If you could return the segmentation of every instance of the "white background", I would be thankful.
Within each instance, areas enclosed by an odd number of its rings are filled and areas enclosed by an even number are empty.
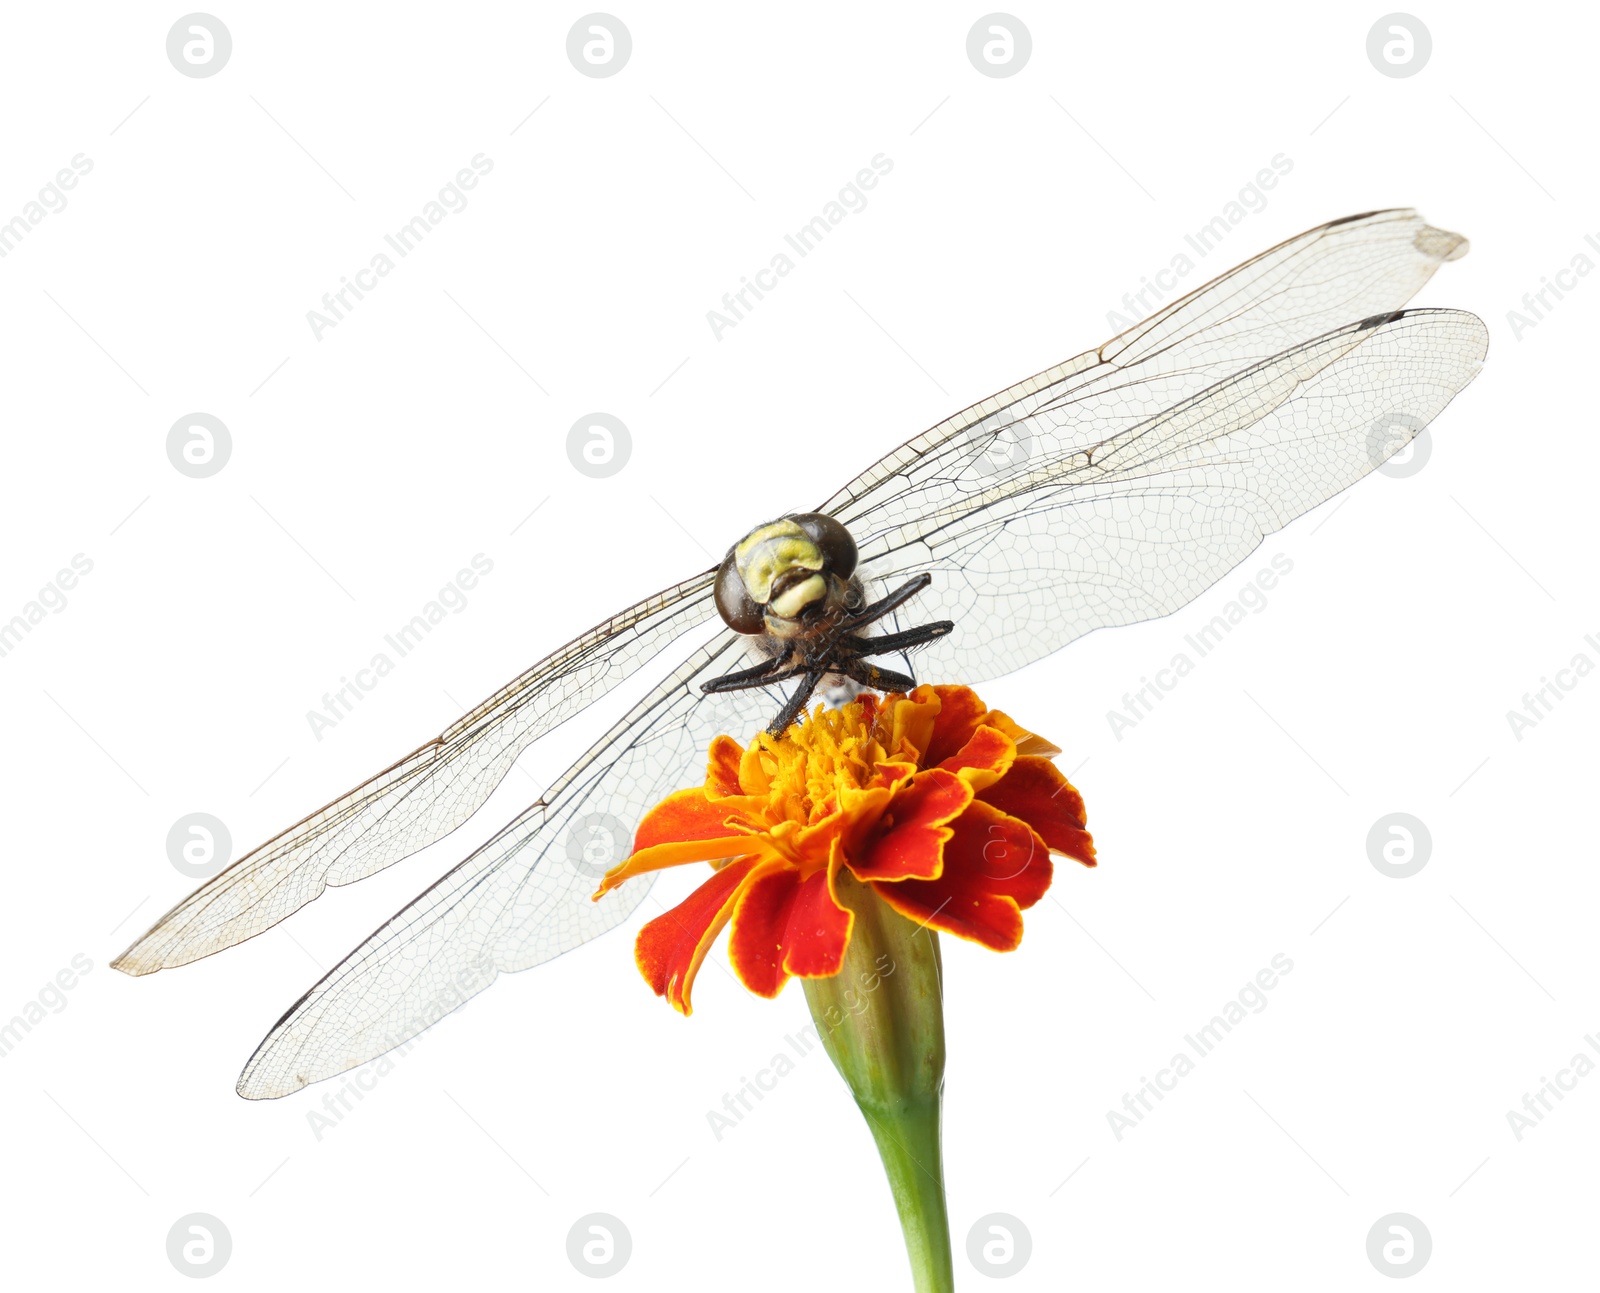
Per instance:
[[[651,995],[633,968],[628,927],[491,991],[428,1033],[320,1140],[307,1123],[330,1086],[264,1105],[234,1096],[237,1069],[282,1010],[384,918],[523,806],[575,746],[533,754],[458,834],[216,959],[134,981],[107,962],[191,885],[166,859],[166,831],[187,812],[214,813],[245,849],[392,761],[551,648],[638,597],[702,569],[751,523],[819,502],[869,461],[958,408],[1108,337],[1107,315],[1279,153],[1294,169],[1185,286],[1327,218],[1407,204],[1474,242],[1418,299],[1480,313],[1494,338],[1485,372],[1434,425],[1428,465],[1406,480],[1375,475],[1281,534],[1175,618],[1093,636],[982,693],[1065,747],[1101,852],[1095,873],[1066,864],[1010,957],[947,940],[947,1175],[959,1284],[986,1288],[963,1251],[978,1217],[1008,1212],[1032,1233],[1033,1257],[1009,1288],[1147,1289],[1212,1281],[1241,1289],[1388,1287],[1366,1257],[1366,1233],[1387,1212],[1420,1217],[1435,1245],[1417,1287],[1500,1289],[1588,1279],[1600,1076],[1588,1077],[1519,1142],[1505,1116],[1600,1031],[1593,963],[1595,675],[1518,741],[1505,715],[1600,633],[1592,566],[1594,278],[1516,340],[1506,314],[1600,234],[1589,132],[1594,19],[1540,4],[1424,9],[1434,54],[1414,78],[1379,76],[1364,52],[1379,6],[1026,6],[1033,58],[1014,78],[980,77],[964,50],[981,5],[639,6],[620,10],[634,54],[615,78],[579,76],[564,49],[580,7],[228,5],[232,60],[210,79],[179,76],[164,53],[176,6],[11,9],[0,48],[0,219],[9,219],[80,152],[94,169],[0,264],[5,446],[0,619],[16,614],[78,552],[94,569],[0,664],[7,798],[0,1020],[20,1010],[79,953],[94,967],[0,1063],[6,1113],[5,1280],[16,1287],[188,1287],[164,1251],[172,1222],[194,1211],[222,1219],[234,1248],[214,1287],[593,1287],[567,1260],[566,1232],[586,1212],[621,1217],[635,1247],[614,1288],[907,1288],[903,1247],[869,1136],[826,1060],[810,1057],[719,1143],[705,1117],[806,1020],[799,989],[762,1002],[708,964],[687,1022]],[[460,211],[320,341],[305,316],[479,152],[495,163]],[[879,152],[894,162],[868,203],[720,341],[705,316]],[[1294,563],[1267,603],[1120,742],[1105,717],[1278,552]],[[478,552],[495,564],[467,602],[320,741],[305,717]],[[1295,966],[1250,1018],[1120,1142],[1106,1116],[1279,952]],[[619,476],[585,479],[566,460],[567,428],[593,409],[622,418],[635,448]],[[165,457],[168,427],[198,409],[228,425],[233,456],[214,478],[187,479]],[[1368,861],[1368,828],[1394,810],[1422,818],[1434,842],[1425,870],[1397,881]]]

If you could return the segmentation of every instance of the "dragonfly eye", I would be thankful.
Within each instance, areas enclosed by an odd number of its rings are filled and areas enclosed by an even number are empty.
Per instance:
[[[812,540],[825,558],[826,570],[843,581],[849,582],[857,563],[857,547],[847,528],[832,516],[820,513],[794,515],[788,518],[798,524]]]
[[[753,635],[765,632],[763,609],[749,594],[737,566],[736,549],[730,549],[718,571],[715,586],[715,603],[720,616],[729,627],[742,634]]]

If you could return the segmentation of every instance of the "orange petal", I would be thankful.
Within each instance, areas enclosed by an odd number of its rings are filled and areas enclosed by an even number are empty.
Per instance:
[[[872,835],[846,862],[852,872],[862,881],[902,881],[913,878],[931,881],[941,874],[944,847],[954,834],[949,824],[959,817],[973,801],[974,790],[959,776],[943,769],[929,769],[917,774],[906,788],[894,795],[884,819],[891,824]]]
[[[635,957],[641,973],[653,990],[686,1016],[692,1013],[690,994],[695,977],[706,954],[733,911],[742,884],[760,862],[756,857],[742,858],[719,871],[681,903],[643,926],[636,940]]]
[[[837,903],[831,891],[829,867],[822,867],[802,880],[800,871],[784,868],[764,871],[743,889],[733,914],[729,943],[729,958],[744,985],[759,996],[774,998],[791,976],[824,977],[837,973],[844,959],[854,915]]]
[[[861,789],[844,788],[840,791],[839,816],[843,821],[839,836],[845,856],[856,856],[864,851],[893,799],[896,791],[890,786],[873,784]],[[910,768],[911,772],[903,779],[907,784],[916,770],[910,765],[889,765]]]
[[[1049,887],[1053,870],[1048,848],[1026,824],[978,800],[953,824],[954,833],[944,850],[944,868],[938,879],[873,884],[874,892],[898,912],[929,927],[949,932],[999,951],[1013,951],[1020,943],[1023,929],[1020,911],[1034,905]]]
[[[998,782],[1007,773],[1016,755],[1016,746],[1008,735],[986,722],[977,727],[970,739],[955,753],[939,763],[939,767],[957,774],[978,792]]]
[[[1026,821],[1053,851],[1069,856],[1087,866],[1097,865],[1092,836],[1085,830],[1086,818],[1082,798],[1057,767],[1044,757],[1019,757],[1001,780],[980,792],[979,800],[1011,816]]]
[[[741,757],[738,778],[744,793],[751,796],[765,796],[771,788],[771,778],[767,769],[771,756],[764,754],[758,738],[746,748]]]
[[[653,871],[696,862],[713,862],[742,855],[771,856],[760,837],[740,834],[709,840],[672,841],[636,851],[622,863],[606,872],[592,899],[597,900],[634,876]]]
[[[871,827],[893,799],[895,791],[891,785],[870,784],[861,788],[841,787],[839,793],[839,811],[852,828]],[[912,765],[893,764],[884,766],[910,769],[901,780],[908,783],[917,771]]]
[[[741,796],[745,793],[738,778],[744,750],[735,740],[725,735],[719,735],[713,741],[709,750],[707,774],[704,790],[707,798],[724,798]]]
[[[1045,738],[1022,727],[1002,711],[990,710],[985,720],[989,724],[998,728],[1013,739],[1020,755],[1049,757],[1062,753],[1061,749]]]
[[[798,827],[783,840],[789,857],[808,870],[813,866],[826,865],[832,853],[834,844],[850,825],[855,813],[847,809],[843,811],[835,811],[820,821]],[[889,797],[885,791],[883,797],[886,803]]]
[[[732,833],[726,824],[734,807],[726,799],[710,800],[703,788],[696,787],[675,792],[651,809],[642,820],[634,839],[634,850],[641,851],[663,843],[708,839],[727,836]]]
[[[940,700],[933,686],[924,685],[916,688],[909,696],[886,702],[878,726],[883,732],[883,743],[892,758],[900,758],[907,749],[915,752],[916,759],[921,760],[928,747],[939,712]]]

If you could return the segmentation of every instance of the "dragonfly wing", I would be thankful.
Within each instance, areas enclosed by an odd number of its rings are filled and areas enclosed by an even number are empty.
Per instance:
[[[263,932],[334,886],[352,883],[387,867],[456,829],[481,806],[527,746],[657,656],[683,633],[713,617],[710,571],[638,603],[557,650],[469,712],[434,740],[233,863],[185,898],[112,963],[121,971],[138,976],[193,961]]]
[[[974,683],[1015,670],[1100,627],[1133,623],[1171,613],[1197,596],[1245,558],[1269,534],[1359,480],[1411,441],[1479,371],[1488,348],[1487,329],[1474,315],[1453,310],[1406,310],[1350,324],[1247,368],[1158,413],[1099,440],[1091,451],[1036,454],[1002,482],[978,493],[966,477],[950,483],[950,504],[863,545],[862,572],[885,581],[931,570],[934,584],[912,604],[918,619],[954,619],[957,631],[917,652],[917,666],[926,676]]]
[[[820,508],[848,525],[859,543],[907,527],[963,498],[977,496],[1026,471],[1037,458],[1064,458],[1087,449],[1260,361],[1347,324],[1402,307],[1444,261],[1459,259],[1469,246],[1462,236],[1431,227],[1413,210],[1390,210],[1349,217],[1309,230],[1217,277],[1101,346],[1013,386],[942,422],[865,471]]]
[[[693,783],[714,735],[759,731],[780,703],[768,689],[706,695],[699,683],[746,663],[747,641],[726,632],[696,653],[610,730],[533,806],[393,917],[294,1005],[264,1039],[242,1072],[237,1091],[247,1098],[274,1098],[359,1065],[401,1044],[489,986],[499,974],[527,969],[580,945],[624,920],[645,897],[652,877],[641,877],[597,903],[590,900],[606,865],[585,855],[595,823],[609,824],[612,860],[621,861],[642,814],[671,791]]]

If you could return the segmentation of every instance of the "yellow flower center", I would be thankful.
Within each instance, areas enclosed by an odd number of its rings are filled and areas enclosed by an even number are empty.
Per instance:
[[[768,813],[771,821],[791,821],[799,825],[815,824],[838,811],[841,791],[866,787],[886,753],[860,703],[853,703],[831,712],[820,706],[777,739],[764,733],[759,736],[757,756],[769,780]]]

